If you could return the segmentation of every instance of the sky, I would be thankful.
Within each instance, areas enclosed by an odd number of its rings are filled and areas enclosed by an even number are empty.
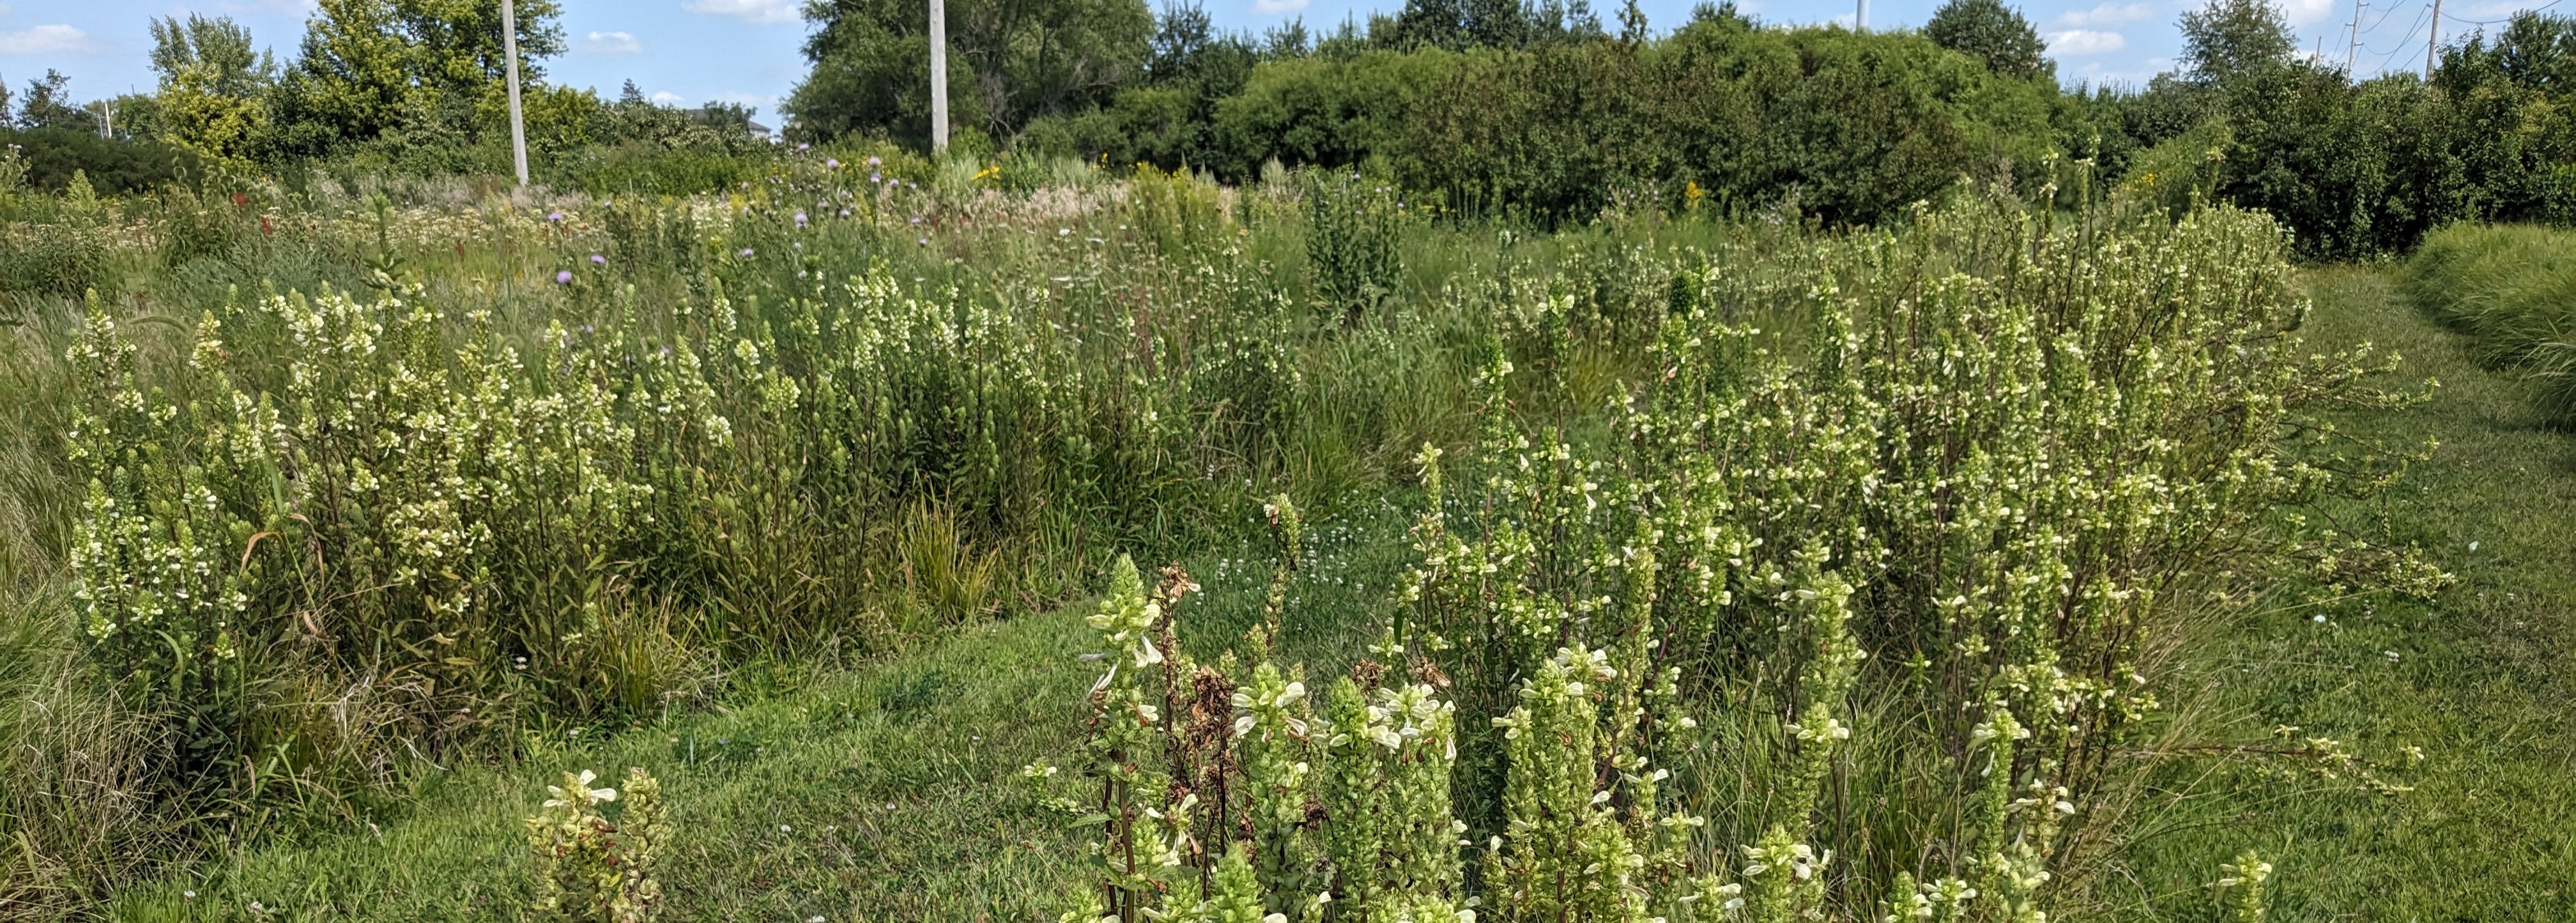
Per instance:
[[[665,103],[731,102],[759,107],[763,121],[774,125],[777,105],[806,71],[799,47],[807,32],[798,0],[560,0],[569,51],[544,65],[550,79],[614,95],[630,78],[647,94]],[[156,79],[148,67],[149,19],[191,13],[231,16],[283,59],[294,54],[312,0],[0,0],[0,76],[14,89],[52,68],[69,75],[75,99],[150,90]],[[2175,17],[2203,0],[2022,0],[2018,5],[2048,43],[2062,82],[2136,86],[2172,67],[2180,46]],[[2277,0],[2300,35],[2301,48],[2339,64],[2348,58],[2361,75],[2422,68],[2432,0],[2358,0],[2358,46],[2352,43],[2356,0]],[[1312,30],[1400,8],[1402,0],[1200,0],[1220,27],[1257,32],[1301,17]],[[1774,23],[1853,23],[1858,0],[1739,0],[1739,9]],[[2446,42],[2518,11],[2568,0],[2443,0],[2441,35]],[[1869,28],[1920,27],[1942,0],[1870,0]],[[1641,0],[1651,26],[1661,31],[1684,23],[1695,0]],[[1618,0],[1591,0],[1605,20],[1614,20]]]

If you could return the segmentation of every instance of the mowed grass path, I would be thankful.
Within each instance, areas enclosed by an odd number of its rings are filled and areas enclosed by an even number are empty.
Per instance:
[[[2141,892],[2166,892],[2155,913],[2119,913],[2122,918],[2174,917],[2174,909],[2208,901],[2182,899],[2185,856],[2202,863],[2198,882],[2215,878],[2218,858],[2250,845],[2275,864],[2273,919],[2285,921],[2562,921],[2576,919],[2576,616],[2576,434],[2545,427],[2526,382],[2475,365],[2463,336],[2438,326],[2400,295],[2388,271],[2340,268],[2316,271],[2309,279],[2317,307],[2304,334],[2323,348],[2370,342],[2405,357],[2389,385],[2439,381],[2428,403],[2405,411],[2351,415],[2341,422],[2353,435],[2418,444],[2436,438],[2440,449],[2379,503],[2333,511],[2349,527],[2378,528],[2421,547],[2459,582],[2431,604],[2385,600],[2263,614],[2219,646],[2204,675],[2221,683],[2220,702],[2239,711],[2236,739],[2261,736],[2277,724],[2336,738],[2377,759],[2420,745],[2425,761],[2394,777],[2417,790],[2391,800],[2311,777],[2266,781],[2246,772],[2173,821],[2173,832],[2139,844]]]
[[[417,809],[370,829],[363,820],[316,829],[308,845],[273,847],[222,860],[123,897],[112,916],[136,920],[515,920],[533,888],[521,823],[564,769],[595,768],[607,785],[635,765],[662,777],[675,813],[676,839],[662,866],[671,920],[1025,920],[1051,916],[1072,861],[1056,822],[1018,778],[1017,769],[1042,756],[1060,758],[1076,730],[1079,703],[1093,671],[1074,659],[1092,634],[1075,613],[1066,612],[967,629],[889,664],[810,679],[784,694],[623,734],[604,749],[567,748],[512,768],[466,768],[420,782]]]

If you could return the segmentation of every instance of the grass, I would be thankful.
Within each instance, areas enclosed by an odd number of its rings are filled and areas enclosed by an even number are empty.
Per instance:
[[[2576,233],[2536,226],[2460,224],[2429,234],[2406,268],[2406,291],[2437,317],[2470,333],[2477,356],[2492,366],[2526,371],[2539,385],[2533,395],[2557,421],[2576,419],[2576,343],[2576,265]]]
[[[2205,656],[2197,683],[2214,690],[2220,714],[2233,714],[2235,736],[2260,737],[2277,724],[2335,737],[2377,756],[2418,745],[2426,756],[2409,774],[2415,791],[2392,800],[2301,774],[2280,777],[2245,767],[2198,767],[2219,782],[2136,846],[2133,900],[2111,908],[2119,919],[2191,919],[2174,908],[2206,903],[2196,887],[2214,876],[2206,857],[2250,845],[2276,864],[2274,920],[2566,920],[2576,911],[2576,727],[2569,660],[2576,648],[2576,439],[2548,425],[2527,381],[2481,367],[2477,344],[2442,329],[2404,295],[2388,272],[2338,267],[2310,275],[2317,306],[2306,333],[2322,347],[2370,341],[2406,357],[2392,385],[2435,379],[2440,385],[2424,406],[2350,418],[2349,431],[2402,440],[2438,439],[2441,448],[2377,506],[2339,511],[2356,525],[2372,521],[2422,547],[2459,582],[2430,604],[2380,600],[2268,613],[2248,620]]]

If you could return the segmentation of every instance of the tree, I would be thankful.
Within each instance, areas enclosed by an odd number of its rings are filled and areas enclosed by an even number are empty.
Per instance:
[[[2038,75],[2046,66],[2045,45],[2021,13],[1998,0],[1950,0],[1937,10],[1924,29],[1925,35],[1940,46],[1979,58],[1995,74],[2025,78]]]
[[[2269,0],[2211,0],[2203,9],[2182,13],[2179,24],[2185,40],[2183,61],[2194,79],[2204,83],[2227,84],[2242,76],[2273,68],[2290,61],[2296,42],[2285,17]]]
[[[209,19],[192,13],[184,23],[172,16],[150,22],[155,44],[150,61],[161,76],[158,101],[160,129],[169,141],[197,153],[217,159],[241,159],[248,155],[249,141],[266,121],[265,95],[277,78],[273,56],[253,51],[251,34],[226,16]]]
[[[68,88],[69,77],[49,68],[45,77],[28,82],[25,100],[20,108],[18,124],[25,128],[68,128],[91,132],[98,131],[97,115],[77,106],[71,101]]]
[[[950,77],[953,122],[981,121],[990,136],[1009,136],[1033,119],[1053,113],[1083,111],[1104,102],[1140,71],[1150,56],[1155,21],[1142,0],[952,0],[947,4]],[[910,142],[927,137],[928,42],[926,9],[914,0],[811,0],[805,16],[818,27],[804,49],[815,68],[786,104],[804,133],[826,138],[845,133],[881,131]]]
[[[373,140],[402,125],[461,112],[470,121],[478,109],[494,109],[501,93],[505,62],[498,4],[487,0],[316,0],[298,60],[280,86],[278,121],[282,153],[319,154],[346,142]],[[553,0],[519,0],[516,11],[523,78],[530,84],[542,83],[542,60],[564,50],[559,7]]]

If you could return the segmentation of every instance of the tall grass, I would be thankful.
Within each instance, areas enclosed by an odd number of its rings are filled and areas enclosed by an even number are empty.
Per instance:
[[[2542,383],[2537,395],[2545,412],[2563,423],[2576,421],[2576,233],[2534,226],[2454,224],[2429,234],[2406,266],[2406,292],[2437,317],[2472,334],[2480,357],[2493,365],[2520,369]]]

